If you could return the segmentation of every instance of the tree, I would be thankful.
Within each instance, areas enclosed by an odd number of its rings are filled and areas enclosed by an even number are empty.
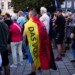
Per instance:
[[[14,12],[18,12],[20,10],[25,11],[26,7],[25,2],[25,0],[11,0],[12,7],[14,8]]]
[[[14,7],[14,11],[17,12],[20,10],[25,11],[29,11],[27,10],[32,9],[35,8],[39,13],[39,10],[41,6],[45,6],[48,10],[48,11],[52,11],[52,12],[56,10],[55,7],[55,0],[12,0],[12,6]],[[64,0],[57,0],[58,5],[60,6]]]

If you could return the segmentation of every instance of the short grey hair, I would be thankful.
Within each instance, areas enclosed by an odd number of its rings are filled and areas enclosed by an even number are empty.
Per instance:
[[[47,8],[43,7],[42,8],[41,6],[40,11],[43,11],[45,14],[47,12]]]
[[[11,16],[11,18],[13,21],[17,21],[18,18],[16,14],[15,14]]]
[[[35,9],[31,9],[33,10],[28,11],[32,13],[32,16],[37,16],[37,11]]]

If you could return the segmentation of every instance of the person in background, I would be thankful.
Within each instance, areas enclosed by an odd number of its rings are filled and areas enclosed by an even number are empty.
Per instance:
[[[17,23],[18,23],[23,26],[24,25],[26,21],[24,15],[23,17],[23,13],[24,12],[20,11],[18,13],[18,18]]]
[[[75,25],[75,12],[72,16],[72,25]]]
[[[71,36],[70,36],[72,40],[72,44],[71,48],[72,46],[72,51],[74,59],[74,60],[71,60],[72,64],[73,62],[75,67],[75,28],[74,27],[72,34],[71,32]]]
[[[50,41],[52,41],[53,37],[53,20],[54,14],[50,14],[50,22],[49,29],[50,27],[49,31]]]
[[[65,49],[68,50],[70,49],[71,40],[70,36],[71,32],[71,28],[69,26],[71,23],[71,18],[70,18],[66,15],[65,14],[66,26],[66,45]]]
[[[22,11],[20,11],[19,10],[18,15],[17,23],[21,25],[22,27],[22,32],[23,34],[24,26],[24,25],[27,21],[24,16]],[[25,51],[25,44],[23,40],[22,43],[22,50],[24,57],[23,55],[24,58],[28,56],[25,55],[26,52]]]
[[[12,24],[12,22],[11,17],[9,13],[6,13],[4,17],[4,22],[8,25],[9,29]],[[12,53],[11,52],[10,45],[10,37],[8,37],[8,54]]]
[[[58,55],[55,60],[58,61],[62,59],[61,56],[64,56],[64,50],[65,52],[64,43],[65,31],[65,23],[66,23],[65,19],[62,14],[62,10],[60,9],[58,9],[56,13],[57,18],[55,23],[56,27],[56,34],[55,41],[57,45],[58,51]]]
[[[3,18],[1,16],[1,9],[0,12],[0,51],[2,58],[2,64],[4,68],[4,71],[5,75],[10,75],[9,61],[8,56],[8,38],[9,30],[7,25],[3,22]]]
[[[22,47],[22,26],[17,23],[17,16],[16,15],[12,16],[13,23],[12,24],[10,27],[11,41],[11,49],[13,61],[13,64],[9,66],[12,67],[17,68],[18,61],[17,60],[17,49],[18,51],[18,52],[20,60],[19,64],[22,65],[23,65],[23,60]]]
[[[50,27],[49,32],[49,37],[51,43],[53,39],[53,19],[52,21],[54,14],[51,14],[50,16],[50,20],[49,29]],[[52,42],[50,45],[50,49],[51,61],[51,69],[56,70],[57,68],[55,63],[53,51],[52,46]]]
[[[8,25],[9,29],[12,23],[11,17],[9,13],[6,13],[4,17],[4,22]]]
[[[49,29],[50,19],[48,15],[47,14],[47,9],[45,7],[41,7],[40,10],[40,12],[42,16],[40,17],[40,21],[42,21],[46,27],[46,29],[49,35]]]

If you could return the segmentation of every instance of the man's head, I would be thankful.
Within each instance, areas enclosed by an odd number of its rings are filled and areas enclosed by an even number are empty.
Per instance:
[[[47,9],[45,7],[41,7],[40,10],[41,15],[44,15],[42,14],[47,13]]]
[[[28,14],[29,19],[30,18],[34,16],[37,16],[37,13],[35,9],[31,10],[30,10]]]
[[[17,21],[17,15],[15,14],[11,16],[11,18],[13,22]]]
[[[57,16],[60,16],[62,14],[62,10],[60,9],[58,9],[56,13]]]
[[[5,13],[5,14],[4,18],[7,19],[7,18],[11,18],[10,14],[9,13]]]
[[[0,16],[2,12],[0,8]]]
[[[23,12],[21,11],[19,11],[18,14],[19,18],[21,16],[23,16]]]

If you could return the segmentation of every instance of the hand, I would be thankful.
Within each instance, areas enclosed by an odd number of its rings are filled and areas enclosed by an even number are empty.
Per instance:
[[[71,38],[72,40],[74,36],[74,35],[72,32],[70,36]]]

